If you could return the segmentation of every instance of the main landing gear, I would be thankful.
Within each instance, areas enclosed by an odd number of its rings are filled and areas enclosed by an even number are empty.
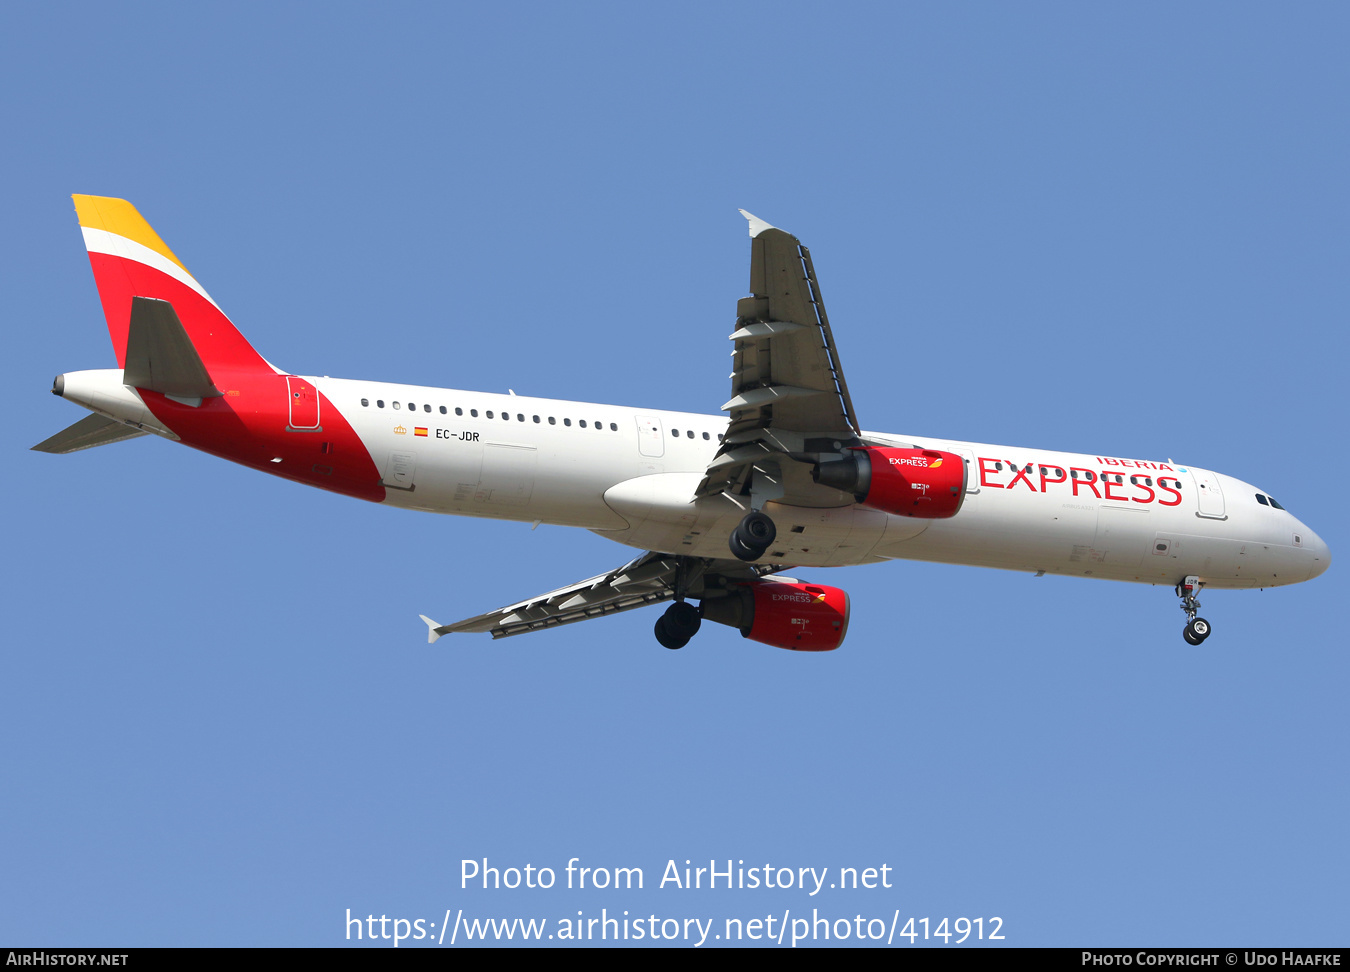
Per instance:
[[[674,601],[657,620],[654,631],[657,641],[665,648],[674,650],[683,648],[697,633],[701,627],[702,615],[700,608],[686,601],[690,583],[690,563],[685,557],[678,557],[673,586]]]
[[[664,647],[671,650],[683,648],[700,629],[702,619],[700,609],[682,599],[670,605],[657,621],[655,627],[655,638]]]
[[[1190,575],[1175,587],[1176,595],[1182,599],[1181,607],[1189,619],[1183,630],[1183,637],[1188,644],[1198,646],[1208,637],[1212,630],[1208,621],[1196,615],[1201,605],[1196,596],[1203,585],[1198,576]]]
[[[756,510],[748,513],[732,531],[729,540],[729,547],[734,556],[745,562],[756,562],[768,549],[776,538],[776,527],[772,519],[761,511]]]

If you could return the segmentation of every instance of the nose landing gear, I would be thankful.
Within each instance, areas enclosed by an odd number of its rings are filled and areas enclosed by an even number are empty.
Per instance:
[[[1196,615],[1201,605],[1196,596],[1202,584],[1198,576],[1189,575],[1175,589],[1177,595],[1182,601],[1180,606],[1187,616],[1188,621],[1183,630],[1183,638],[1189,645],[1198,646],[1207,638],[1212,630],[1208,621]]]
[[[1200,645],[1208,636],[1210,629],[1208,622],[1202,618],[1195,618],[1188,622],[1183,631],[1183,637],[1190,645]]]

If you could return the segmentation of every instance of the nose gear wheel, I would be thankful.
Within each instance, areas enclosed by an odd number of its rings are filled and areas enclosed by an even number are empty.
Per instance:
[[[1196,596],[1203,584],[1197,576],[1192,575],[1186,577],[1175,589],[1177,595],[1182,601],[1180,606],[1187,616],[1188,621],[1183,630],[1183,638],[1189,645],[1198,646],[1208,637],[1212,630],[1208,621],[1196,616],[1201,605]]]

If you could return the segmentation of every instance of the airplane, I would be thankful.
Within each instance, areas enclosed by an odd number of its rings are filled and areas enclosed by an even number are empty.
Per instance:
[[[906,559],[1172,586],[1186,617],[1184,641],[1199,646],[1212,630],[1198,614],[1200,589],[1268,588],[1303,582],[1324,573],[1331,560],[1327,544],[1265,491],[1224,474],[1174,462],[1064,452],[864,431],[855,412],[809,251],[797,238],[744,211],[751,240],[750,294],[736,304],[730,397],[720,416],[293,374],[261,357],[129,201],[77,194],[73,199],[119,367],[57,375],[51,392],[92,413],[33,448],[63,454],[151,434],[293,481],[385,505],[430,512],[582,527],[644,552],[615,570],[444,626],[423,615],[429,644],[450,633],[479,632],[505,637],[667,602],[654,627],[657,642],[682,649],[708,620],[735,628],[746,638],[791,651],[838,649],[847,634],[851,601],[841,589],[788,576],[783,571]]]

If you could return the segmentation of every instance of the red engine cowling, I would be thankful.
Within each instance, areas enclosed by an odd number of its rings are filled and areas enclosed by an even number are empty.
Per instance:
[[[893,514],[928,519],[950,518],[959,511],[965,496],[967,471],[966,464],[959,455],[932,450],[873,447],[851,449],[849,459],[820,463],[812,474],[816,481],[854,494],[862,505]]]
[[[928,519],[949,518],[957,513],[964,500],[967,474],[966,464],[959,455],[929,450],[883,448],[866,448],[871,467],[871,483],[862,504],[890,513]]]
[[[743,637],[785,649],[801,651],[827,651],[836,649],[843,641],[848,627],[850,604],[847,593],[837,588],[793,581],[767,579],[739,585],[725,597],[704,599],[703,618],[739,628]]]

